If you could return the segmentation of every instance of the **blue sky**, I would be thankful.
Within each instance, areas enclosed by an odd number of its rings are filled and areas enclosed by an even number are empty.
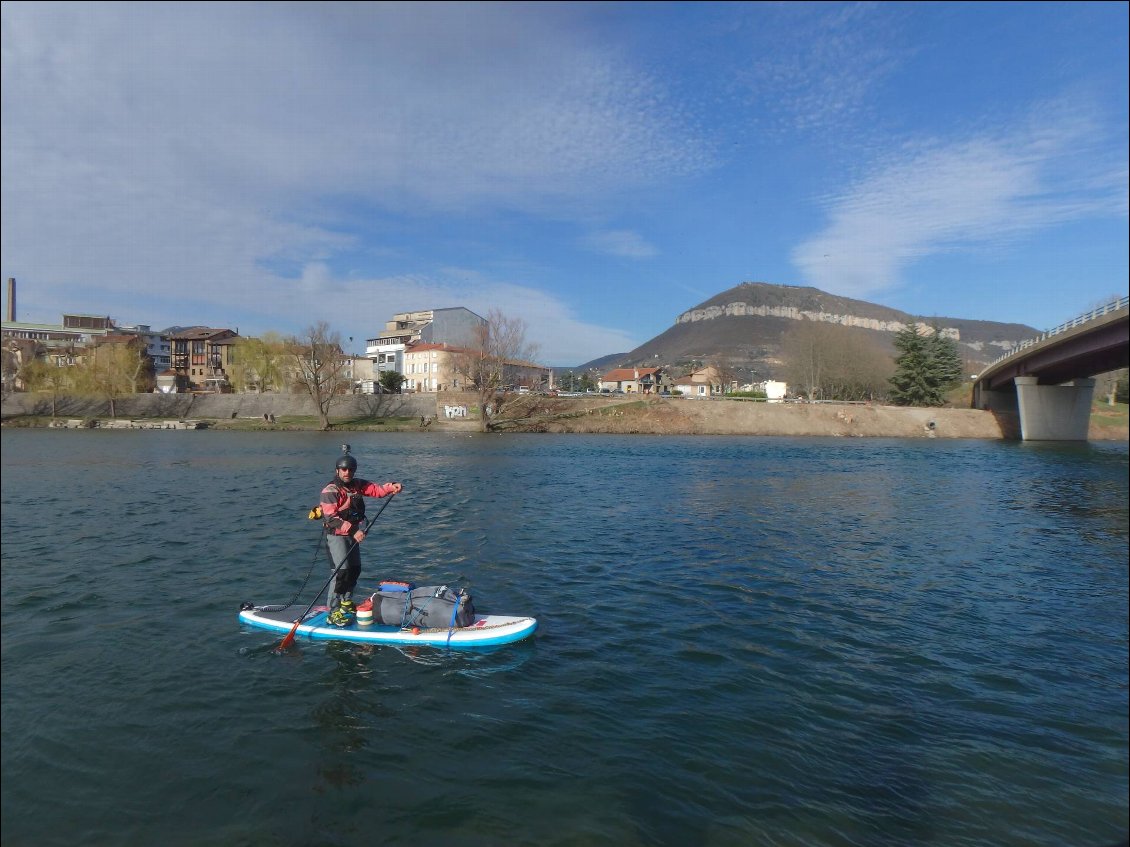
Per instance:
[[[246,335],[295,331],[326,319],[357,353],[394,312],[462,305],[484,315],[493,307],[523,320],[543,362],[564,367],[633,348],[667,329],[681,312],[745,280],[809,286],[922,315],[1016,322],[1046,330],[1128,289],[1128,3],[670,3],[146,4],[5,2],[2,7],[2,277],[18,279],[18,320],[57,323],[63,311],[107,314],[124,323],[231,326]]]

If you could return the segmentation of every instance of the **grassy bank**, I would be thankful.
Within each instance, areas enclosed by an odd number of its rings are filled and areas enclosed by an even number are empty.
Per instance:
[[[689,400],[564,398],[540,398],[520,416],[501,423],[500,431],[576,433],[703,435],[722,434],[879,437],[1004,438],[1014,437],[1006,422],[990,413],[964,408],[926,408],[824,404],[776,404]],[[331,418],[333,431],[391,432],[478,431],[477,421],[469,419],[448,420],[434,417],[357,415]],[[216,418],[192,416],[210,428],[233,431],[316,431],[320,429],[317,416],[281,415],[268,421],[258,417]],[[1093,403],[1089,434],[1091,440],[1128,440],[1128,405],[1099,402]],[[47,427],[60,425],[69,418],[37,415],[5,417],[3,427]],[[83,423],[93,427],[97,419],[85,418]],[[119,426],[132,418],[118,417]]]

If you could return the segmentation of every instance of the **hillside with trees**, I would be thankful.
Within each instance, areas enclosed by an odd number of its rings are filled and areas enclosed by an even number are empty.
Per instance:
[[[628,353],[605,356],[580,366],[578,370],[661,365],[678,372],[711,364],[734,375],[739,383],[780,380],[813,393],[818,385],[844,400],[888,390],[897,351],[894,340],[910,326],[927,336],[936,330],[951,340],[964,372],[974,373],[1017,344],[1040,334],[1037,329],[1024,325],[948,317],[913,315],[873,303],[829,294],[816,288],[748,282],[722,292],[675,317],[672,327]]]

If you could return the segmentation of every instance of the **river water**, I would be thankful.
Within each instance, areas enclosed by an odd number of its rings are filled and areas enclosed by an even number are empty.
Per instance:
[[[1044,445],[994,441],[601,436],[5,430],[2,439],[2,840],[5,845],[736,845],[1067,845],[1107,847],[1128,833],[1128,454],[1126,444]],[[326,575],[308,513],[345,439],[351,442],[365,478],[404,482],[364,546],[364,586],[383,578],[470,585],[480,612],[536,615],[542,624],[535,639],[489,652],[409,651],[303,641],[283,655],[269,633],[240,629],[239,602],[307,604]]]

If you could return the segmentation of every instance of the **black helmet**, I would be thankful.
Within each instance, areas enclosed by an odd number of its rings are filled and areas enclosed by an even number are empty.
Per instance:
[[[357,460],[351,455],[346,454],[339,458],[336,463],[336,469],[348,469],[352,471],[357,471]]]

